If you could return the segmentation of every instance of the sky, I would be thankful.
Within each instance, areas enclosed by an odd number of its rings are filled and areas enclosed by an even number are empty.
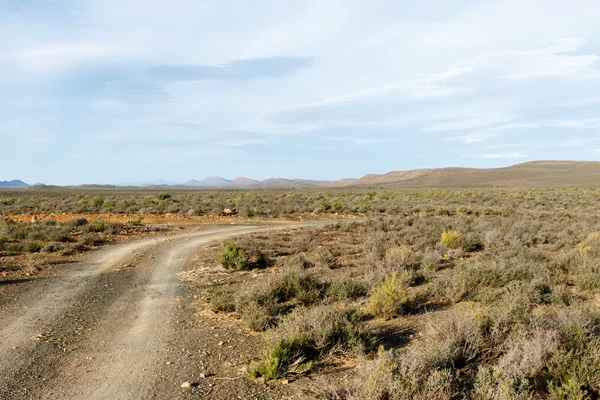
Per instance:
[[[338,179],[399,170],[456,166],[491,168],[533,160],[596,160],[600,159],[600,3],[596,0],[368,0],[101,0],[0,0],[0,180],[21,179],[29,183],[61,184],[146,182],[161,179],[176,182],[216,175],[221,177]]]

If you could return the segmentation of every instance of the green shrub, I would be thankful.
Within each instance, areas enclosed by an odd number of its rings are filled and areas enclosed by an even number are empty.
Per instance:
[[[106,225],[105,221],[100,218],[98,218],[85,225],[84,225],[82,230],[85,232],[94,233],[98,233],[102,232],[106,229]]]
[[[222,242],[222,249],[219,255],[219,260],[222,266],[228,269],[242,270],[247,269],[252,269],[250,265],[250,258],[248,252],[244,247],[231,242]]]
[[[267,380],[283,377],[290,373],[300,373],[310,369],[312,363],[323,359],[331,352],[365,348],[372,345],[372,336],[366,329],[358,313],[351,309],[334,309],[322,306],[309,309],[297,309],[284,319],[278,327],[266,332],[265,347],[262,359],[258,365],[246,369],[252,377],[262,377]]]
[[[403,271],[402,273],[394,272],[384,278],[380,284],[374,288],[367,299],[367,311],[376,317],[391,318],[402,313],[405,306],[408,301],[407,290],[411,277],[409,272]]]
[[[460,232],[456,231],[446,231],[442,233],[441,242],[446,248],[451,249],[457,249],[461,247],[462,243],[462,236]]]
[[[222,266],[228,269],[241,270],[250,270],[256,268],[263,268],[267,266],[268,262],[267,256],[258,250],[249,251],[246,246],[241,245],[231,242],[222,242],[222,249],[219,255],[219,260]]]
[[[144,217],[142,216],[144,215],[139,215],[133,220],[128,220],[126,224],[127,226],[131,227],[140,226],[142,223]]]
[[[36,253],[40,252],[42,248],[42,244],[36,241],[27,241],[22,243],[21,244],[21,251],[29,253]]]
[[[95,206],[99,208],[100,206],[101,208],[104,203],[105,202],[103,197],[99,195],[97,195],[93,197],[92,201]]]
[[[65,226],[66,226],[72,229],[73,228],[79,227],[82,226],[89,224],[88,223],[87,219],[83,218],[78,218],[70,220],[66,222],[65,221]]]
[[[159,200],[164,201],[172,198],[172,197],[170,193],[160,193],[162,194],[158,194],[158,196],[157,196]]]

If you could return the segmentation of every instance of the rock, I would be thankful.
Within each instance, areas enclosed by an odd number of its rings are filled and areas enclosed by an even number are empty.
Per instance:
[[[204,373],[200,373],[200,378],[205,379],[206,378],[206,374]]]
[[[188,389],[192,387],[191,383],[186,381],[181,384],[181,388],[186,389]]]

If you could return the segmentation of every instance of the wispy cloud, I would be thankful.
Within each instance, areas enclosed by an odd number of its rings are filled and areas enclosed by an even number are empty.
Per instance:
[[[515,159],[526,158],[527,156],[523,154],[519,153],[491,153],[483,155],[483,158],[488,159]]]
[[[226,140],[220,141],[219,140],[218,145],[225,147],[239,147],[253,145],[263,145],[267,144],[267,142],[263,140],[251,139],[228,139],[230,140]]]
[[[240,60],[235,60],[225,64],[216,66],[192,65],[163,65],[151,67],[147,69],[147,74],[150,79],[162,81],[193,81],[216,80],[245,80],[268,77],[280,77],[288,75],[303,69],[309,68],[313,62],[312,57],[274,57],[272,58],[259,58]]]
[[[449,139],[461,142],[467,144],[481,143],[493,138],[498,137],[500,134],[488,133],[477,133],[473,134],[470,134],[458,136],[451,137]]]
[[[390,140],[370,138],[356,137],[340,136],[335,137],[324,137],[323,139],[330,141],[340,142],[347,143],[351,144],[355,146],[361,146],[391,142]]]
[[[68,42],[57,42],[44,44],[24,49],[20,52],[19,57],[23,66],[40,70],[49,70],[53,71],[60,68],[74,66],[80,63],[96,61],[101,60],[106,61],[116,55],[117,47],[109,44],[104,44]]]

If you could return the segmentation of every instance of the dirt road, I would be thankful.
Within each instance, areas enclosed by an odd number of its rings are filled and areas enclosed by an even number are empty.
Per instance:
[[[242,226],[217,227],[185,234],[147,239],[106,248],[86,256],[82,262],[66,266],[64,272],[54,278],[42,279],[32,283],[12,299],[2,299],[0,310],[0,399],[154,399],[217,398],[204,391],[180,389],[181,382],[192,381],[197,372],[200,344],[188,333],[195,317],[184,307],[185,285],[176,277],[199,247],[234,235],[295,227],[299,225],[281,225],[276,227]],[[236,395],[235,398],[268,398],[274,396],[259,388],[254,388],[246,395]]]

